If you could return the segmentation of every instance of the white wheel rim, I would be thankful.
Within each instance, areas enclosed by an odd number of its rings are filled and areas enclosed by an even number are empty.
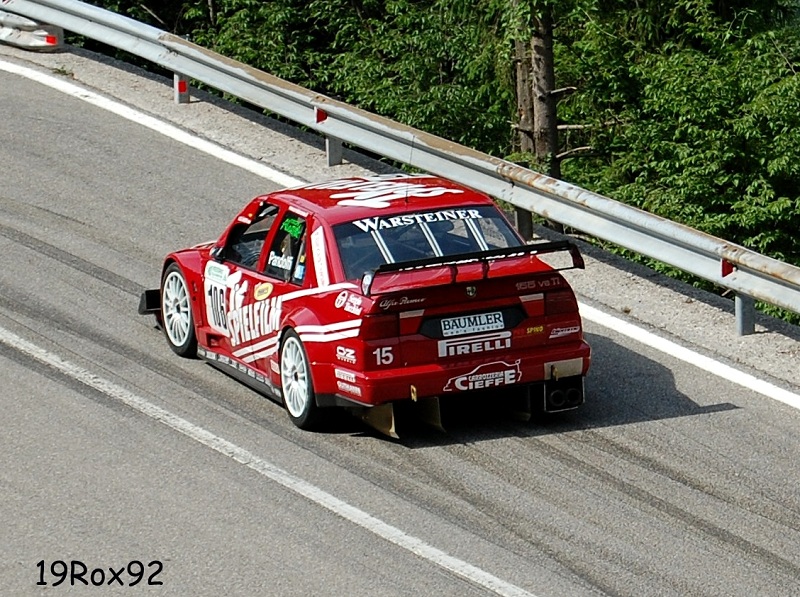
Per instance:
[[[166,333],[170,341],[176,346],[182,346],[189,336],[191,323],[191,308],[186,284],[181,274],[173,271],[168,274],[164,282],[162,296],[162,311]]]
[[[308,391],[308,372],[300,343],[294,337],[289,337],[284,344],[281,356],[281,374],[282,390],[286,407],[290,414],[296,418],[301,416],[306,409],[309,398]]]

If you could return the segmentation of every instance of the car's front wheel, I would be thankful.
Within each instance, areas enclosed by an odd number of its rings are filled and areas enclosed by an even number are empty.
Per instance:
[[[194,357],[197,353],[197,341],[193,319],[191,299],[185,277],[181,269],[176,263],[172,263],[166,269],[162,280],[161,293],[161,311],[164,332],[171,349],[180,356],[187,357]]]
[[[298,336],[293,330],[287,331],[281,344],[280,361],[281,392],[284,404],[291,420],[299,428],[309,430],[317,426],[320,418],[319,409],[316,404],[309,364],[302,342]]]

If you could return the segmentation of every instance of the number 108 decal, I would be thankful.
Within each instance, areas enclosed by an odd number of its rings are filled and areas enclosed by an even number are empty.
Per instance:
[[[208,306],[207,311],[209,318],[209,324],[214,328],[218,330],[227,330],[226,314],[225,307],[225,298],[226,288],[215,284],[207,284]]]

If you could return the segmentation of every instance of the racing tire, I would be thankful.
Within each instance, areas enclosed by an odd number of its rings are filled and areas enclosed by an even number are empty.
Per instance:
[[[281,395],[285,407],[292,422],[298,427],[305,430],[311,430],[318,427],[320,419],[320,410],[316,403],[309,363],[304,347],[298,335],[292,330],[288,330],[281,343],[280,360]]]
[[[197,357],[197,341],[192,310],[192,301],[184,274],[178,264],[172,262],[165,270],[161,286],[161,316],[164,333],[170,347],[175,353],[183,357],[190,358]]]

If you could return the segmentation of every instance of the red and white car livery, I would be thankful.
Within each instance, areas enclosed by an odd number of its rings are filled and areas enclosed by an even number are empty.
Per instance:
[[[526,245],[489,197],[443,179],[418,174],[345,179],[274,192],[251,200],[216,241],[172,253],[165,258],[160,288],[143,292],[139,313],[155,313],[173,350],[181,356],[198,356],[284,403],[293,422],[301,428],[314,428],[328,405],[357,408],[366,420],[388,434],[394,434],[393,404],[402,400],[433,401],[438,397],[479,390],[503,394],[521,388],[534,406],[549,412],[575,408],[584,402],[583,380],[590,365],[590,347],[585,343],[575,295],[557,269],[544,262],[543,254],[566,251],[572,258],[568,267],[584,267],[576,246],[568,241]]]

